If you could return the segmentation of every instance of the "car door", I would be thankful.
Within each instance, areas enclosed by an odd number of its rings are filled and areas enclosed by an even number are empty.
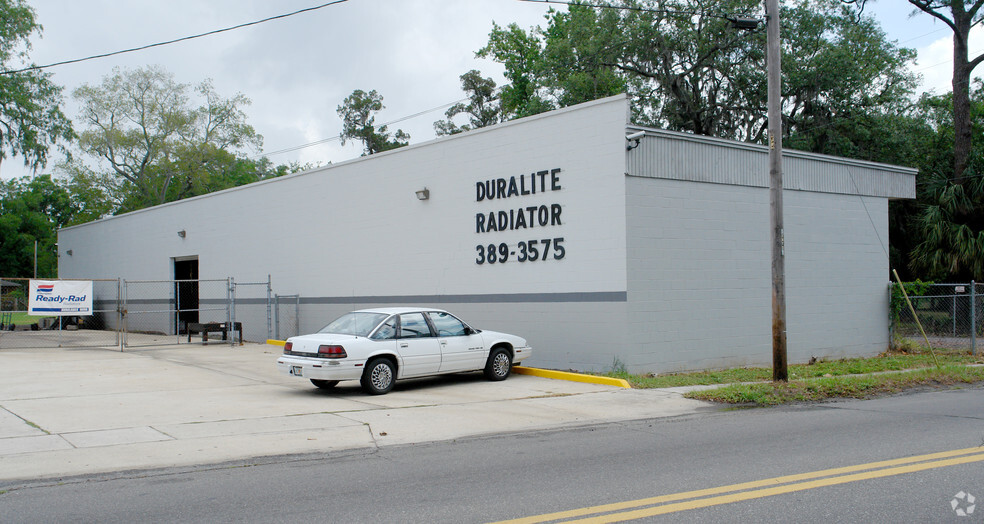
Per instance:
[[[399,374],[400,378],[439,373],[441,361],[441,352],[438,340],[432,332],[422,312],[400,314],[400,325],[397,343],[397,348],[402,360],[402,364]]]
[[[464,323],[449,313],[432,311],[427,313],[434,328],[437,332],[442,356],[440,372],[447,372],[466,371],[480,369],[485,366],[486,355],[483,341],[481,336],[468,329]]]

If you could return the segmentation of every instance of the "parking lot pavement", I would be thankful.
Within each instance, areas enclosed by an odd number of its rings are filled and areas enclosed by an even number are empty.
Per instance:
[[[488,382],[479,372],[398,382],[391,394],[370,397],[362,392],[357,381],[344,382],[331,391],[318,390],[307,381],[280,374],[274,366],[280,347],[256,344],[241,346],[190,344],[118,351],[109,349],[6,349],[0,352],[0,481],[20,481],[137,469],[220,463],[274,455],[329,452],[445,440],[472,436],[576,426],[616,421],[681,415],[707,408],[707,404],[683,398],[678,391],[626,389],[513,374],[506,382]]]

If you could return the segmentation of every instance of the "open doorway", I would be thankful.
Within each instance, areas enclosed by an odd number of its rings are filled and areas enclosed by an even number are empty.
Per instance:
[[[177,310],[176,321],[177,334],[186,334],[188,323],[199,323],[199,271],[197,257],[173,258],[174,270],[176,306]]]

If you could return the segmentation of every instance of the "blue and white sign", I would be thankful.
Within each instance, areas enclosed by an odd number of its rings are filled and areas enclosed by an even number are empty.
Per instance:
[[[30,280],[29,315],[42,316],[87,316],[92,315],[92,281],[68,280]]]

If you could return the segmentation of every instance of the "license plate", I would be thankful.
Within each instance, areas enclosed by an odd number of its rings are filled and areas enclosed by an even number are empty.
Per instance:
[[[302,370],[302,366],[291,366],[290,373],[291,375],[300,377],[303,376]]]

